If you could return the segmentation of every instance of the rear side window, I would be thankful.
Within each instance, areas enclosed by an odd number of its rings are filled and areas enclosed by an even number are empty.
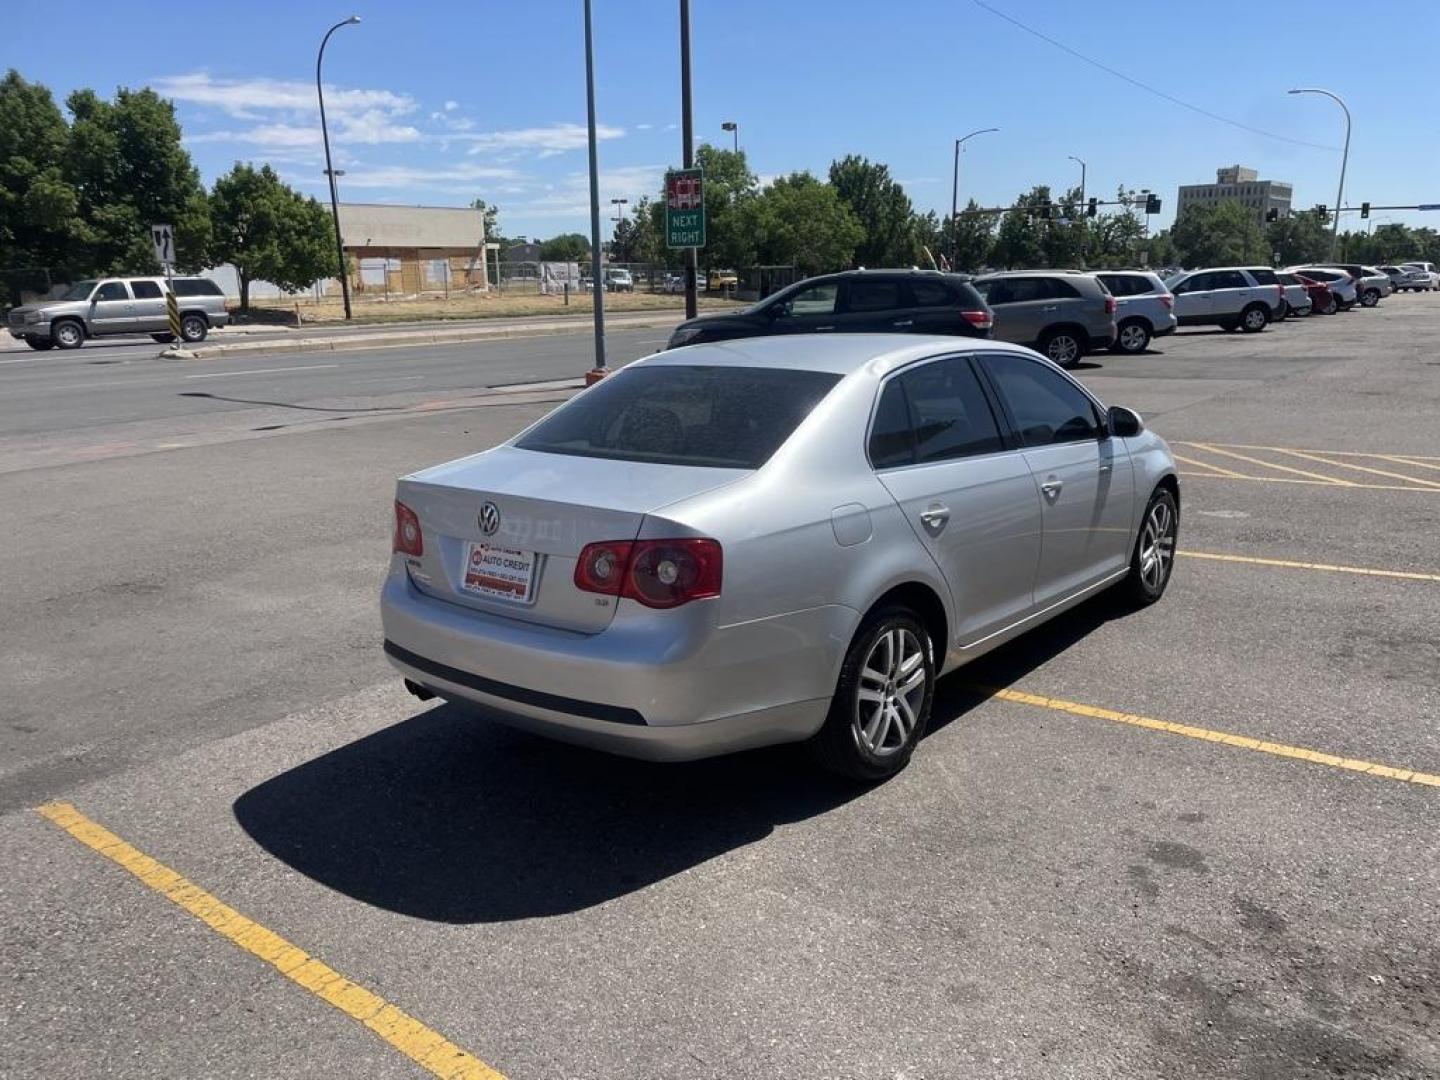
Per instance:
[[[898,282],[886,281],[852,280],[846,287],[846,310],[853,313],[895,310],[904,306],[902,300],[902,287]]]
[[[158,283],[146,280],[131,280],[129,284],[135,299],[159,299],[162,295],[162,291]]]
[[[1038,447],[1099,438],[1097,413],[1089,397],[1059,373],[1021,356],[991,354],[983,357],[982,362],[1010,411],[1015,427],[1026,447]]]
[[[224,296],[223,290],[211,279],[195,278],[174,279],[173,286],[176,297],[213,296]]]
[[[949,287],[941,282],[917,280],[912,282],[910,287],[917,307],[936,307],[947,306],[955,302],[955,298]]]
[[[869,456],[872,465],[876,470],[914,463],[915,455],[914,439],[904,390],[899,378],[893,378],[884,387],[876,410],[869,443]]]
[[[515,444],[521,449],[558,454],[666,464],[753,469],[761,467],[841,378],[827,372],[743,367],[658,365],[623,371],[599,383],[540,422]]]
[[[900,376],[910,408],[919,464],[997,452],[1003,448],[1000,432],[977,378],[966,359],[957,357],[933,362]]]
[[[1272,285],[1277,284],[1277,276],[1274,271],[1262,268],[1250,269],[1251,274],[1260,285]]]
[[[1113,296],[1120,297],[1141,295],[1153,291],[1153,284],[1145,277],[1138,275],[1110,274],[1100,274],[1099,279]]]

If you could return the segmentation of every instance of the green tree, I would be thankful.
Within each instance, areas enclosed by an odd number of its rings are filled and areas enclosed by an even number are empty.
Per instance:
[[[568,233],[559,235],[541,243],[539,249],[539,257],[541,261],[552,262],[578,262],[589,258],[591,248],[589,239],[580,233]]]
[[[85,233],[80,216],[80,194],[64,174],[65,149],[70,131],[48,88],[27,82],[13,69],[0,82],[0,267],[50,267],[64,270],[85,269],[78,261],[79,245]]]
[[[995,244],[996,228],[1000,215],[981,213],[977,202],[972,198],[961,213],[953,221],[947,221],[942,230],[943,250],[953,269],[968,272],[976,272],[986,265]]]
[[[177,263],[182,270],[200,270],[209,260],[210,227],[207,196],[183,143],[172,105],[149,89],[134,91],[121,88],[109,103],[87,89],[74,91],[66,101],[73,118],[65,155],[66,175],[79,193],[79,216],[85,222],[84,259],[88,272],[111,273],[158,272],[149,236],[149,225],[159,222],[171,223],[175,230]]]
[[[857,264],[873,268],[912,266],[920,260],[914,209],[901,184],[891,178],[888,167],[855,154],[831,163],[828,181],[864,230],[864,236],[854,253]]]
[[[1302,212],[1289,215],[1269,224],[1266,229],[1266,240],[1271,252],[1278,252],[1280,265],[1292,265],[1329,259],[1331,236],[1330,231],[1318,216],[1310,212]]]
[[[332,219],[314,198],[306,198],[284,184],[268,164],[257,170],[251,164],[237,163],[231,171],[217,180],[209,199],[213,232],[211,251],[215,260],[234,264],[239,279],[241,311],[249,311],[249,285],[256,280],[268,281],[286,290],[299,290],[324,277],[338,274]]]
[[[992,262],[1005,268],[1029,268],[1049,265],[1046,256],[1046,232],[1050,222],[1040,214],[1052,204],[1049,186],[1039,185],[1017,198],[1013,209],[1005,213],[1000,225],[990,257]]]
[[[754,241],[758,262],[771,265],[793,265],[806,276],[848,267],[864,237],[863,229],[832,187],[808,172],[797,172],[777,179],[756,198],[746,202],[744,221]]]
[[[487,203],[483,198],[475,198],[471,204],[471,208],[481,211],[483,216],[485,237],[487,243],[498,243],[504,246],[507,242],[503,236],[498,221],[498,207]]]
[[[758,180],[749,167],[745,152],[728,150],[703,143],[696,151],[696,164],[704,170],[705,189],[704,200],[707,219],[707,247],[700,252],[701,265],[713,268],[738,268],[755,262],[755,245],[744,224],[747,208],[759,194]],[[661,225],[663,229],[663,195]]]
[[[1146,246],[1148,253],[1148,262],[1151,267],[1169,267],[1183,264],[1179,252],[1172,238],[1171,231],[1167,229],[1159,231],[1151,236]]]
[[[1262,230],[1249,209],[1239,202],[1226,202],[1213,205],[1191,205],[1178,217],[1171,231],[1171,235],[1182,263],[1188,267],[1243,265],[1255,263],[1270,264],[1270,255]]]

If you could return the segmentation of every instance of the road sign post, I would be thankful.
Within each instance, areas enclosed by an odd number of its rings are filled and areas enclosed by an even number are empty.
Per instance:
[[[166,295],[167,319],[171,336],[178,342],[181,338],[181,325],[177,299],[173,289],[173,267],[175,260],[174,233],[171,224],[154,224],[149,228],[155,257],[162,266],[166,279]]]
[[[706,215],[704,207],[704,185],[702,169],[697,167],[666,173],[666,208],[665,213],[667,244],[668,248],[701,248],[706,246]]]

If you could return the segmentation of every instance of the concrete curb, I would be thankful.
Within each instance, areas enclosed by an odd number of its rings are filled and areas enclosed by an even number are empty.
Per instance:
[[[359,333],[332,337],[253,341],[200,346],[192,349],[169,347],[157,354],[159,359],[182,361],[205,360],[235,355],[251,355],[280,352],[290,353],[333,352],[423,344],[444,345],[504,338],[561,335],[589,332],[591,323],[565,324],[546,323],[533,326],[512,326],[496,328],[470,327],[448,331],[436,328],[398,332]],[[669,317],[657,319],[649,317],[635,320],[617,320],[606,324],[618,329],[650,329],[668,327],[679,321]]]

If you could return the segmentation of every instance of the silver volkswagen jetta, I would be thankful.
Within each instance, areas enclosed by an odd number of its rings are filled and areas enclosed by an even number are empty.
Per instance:
[[[399,480],[393,557],[381,599],[386,652],[413,692],[477,705],[498,720],[559,738],[649,759],[680,760],[805,739],[823,764],[846,775],[875,781],[902,769],[925,729],[936,678],[1111,585],[1137,606],[1160,598],[1172,569],[1179,514],[1179,485],[1169,448],[1132,411],[1105,407],[1059,368],[1029,349],[993,342],[905,336],[755,338],[675,349],[637,362],[582,393],[501,446]]]

